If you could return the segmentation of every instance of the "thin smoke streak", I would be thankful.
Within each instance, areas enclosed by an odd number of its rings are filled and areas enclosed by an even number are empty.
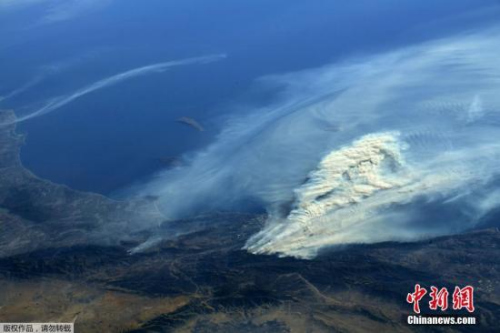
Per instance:
[[[16,89],[8,94],[0,97],[0,102],[10,99],[22,93],[41,82],[43,78],[42,76],[38,76],[33,79],[21,87],[17,89]]]
[[[152,73],[160,73],[167,70],[172,67],[194,64],[206,64],[226,58],[226,54],[219,54],[200,57],[190,58],[182,60],[160,63],[146,66],[130,70],[98,81],[75,92],[69,95],[57,98],[53,100],[43,107],[28,115],[18,118],[15,122],[21,122],[50,113],[88,94],[104,88],[106,88],[136,77],[143,76]],[[2,125],[7,125],[11,123],[5,123]]]

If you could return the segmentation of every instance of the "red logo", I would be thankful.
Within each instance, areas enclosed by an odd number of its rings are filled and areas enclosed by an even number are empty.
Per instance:
[[[474,300],[473,296],[474,288],[471,286],[467,286],[463,288],[455,287],[455,289],[453,295],[453,309],[455,310],[459,310],[465,308],[469,312],[473,313],[475,309],[474,306]]]
[[[426,288],[421,288],[419,284],[415,284],[415,292],[413,293],[409,293],[407,296],[407,302],[411,304],[413,303],[413,311],[416,313],[420,313],[420,308],[419,304],[420,300],[424,297],[427,292]]]
[[[474,312],[474,296],[473,298],[474,288],[471,286],[467,286],[463,288],[456,286],[452,296],[453,310],[460,310],[465,308],[469,312]],[[448,305],[449,293],[446,287],[440,288],[440,289],[434,286],[431,286],[429,296],[431,299],[429,302],[429,308],[432,310],[437,310],[438,308],[442,311],[448,310]],[[419,303],[427,293],[427,289],[422,287],[416,283],[414,292],[407,294],[406,300],[409,304],[413,304],[413,311],[418,314],[420,311],[420,305]]]
[[[431,298],[431,301],[429,301],[429,308],[432,310],[436,310],[440,307],[441,311],[445,311],[448,307],[448,299],[449,293],[446,287],[439,289],[435,286],[431,286],[431,293],[429,294]]]

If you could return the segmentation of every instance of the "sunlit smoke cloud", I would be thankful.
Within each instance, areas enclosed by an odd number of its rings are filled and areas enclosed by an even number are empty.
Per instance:
[[[21,122],[47,114],[56,110],[86,95],[101,89],[109,87],[130,79],[154,73],[161,73],[173,67],[194,64],[204,64],[223,59],[227,56],[223,54],[213,55],[186,59],[155,64],[134,69],[106,78],[98,81],[90,85],[80,89],[70,94],[52,99],[52,100],[43,107],[28,114],[17,118],[16,122]],[[0,124],[1,125],[8,125],[6,124]]]
[[[464,185],[475,193],[474,199],[487,193],[481,190],[486,187],[491,174],[484,174],[480,168],[474,171],[472,163],[482,163],[482,167],[492,170],[495,166],[487,159],[500,157],[500,144],[493,144],[483,147],[483,151],[446,152],[431,162],[408,165],[404,160],[406,145],[389,133],[363,136],[352,145],[332,152],[326,156],[304,184],[296,189],[293,208],[287,216],[270,216],[268,226],[249,240],[246,248],[255,253],[275,253],[305,258],[314,257],[322,247],[352,243],[370,243],[391,240],[409,240],[455,232],[474,225],[485,213],[494,207],[490,197],[471,204],[457,198],[463,194],[470,202],[471,196],[463,192]],[[446,209],[456,212],[455,221],[442,221],[450,217]],[[433,207],[431,213],[427,212],[433,200],[438,201],[441,207]],[[434,225],[420,225],[422,221],[432,221]],[[439,202],[443,197],[449,199]]]
[[[140,195],[158,195],[159,205],[166,215],[175,219],[214,209],[242,209],[250,202],[267,210],[269,217],[265,227],[247,242],[246,248],[253,253],[266,253],[311,258],[324,248],[343,244],[388,241],[406,241],[459,232],[475,226],[485,214],[498,206],[492,193],[498,193],[497,171],[500,160],[500,96],[499,29],[492,29],[435,41],[386,54],[348,61],[302,72],[263,78],[262,82],[282,88],[280,102],[229,121],[215,142],[204,150],[188,157],[190,165],[161,173],[139,191]]]

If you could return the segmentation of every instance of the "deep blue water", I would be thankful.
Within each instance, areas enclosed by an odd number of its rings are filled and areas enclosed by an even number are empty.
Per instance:
[[[163,73],[139,77],[88,95],[50,114],[20,124],[19,129],[28,135],[22,154],[23,163],[39,176],[80,189],[110,194],[161,169],[158,157],[176,156],[204,147],[213,140],[220,128],[225,115],[243,110],[236,105],[265,106],[277,91],[262,88],[254,83],[259,77],[315,67],[353,56],[381,52],[469,29],[492,22],[496,15],[488,15],[490,6],[497,6],[499,1],[485,0],[399,1],[395,0],[371,1],[329,0],[305,1],[287,0],[221,1],[191,0],[176,1],[154,0],[145,1],[121,0],[112,2],[104,8],[86,11],[60,22],[40,22],[46,10],[44,2],[19,10],[0,10],[0,96],[5,95],[40,75],[44,79],[21,94],[0,103],[0,108],[12,108],[21,113],[35,109],[49,98],[67,94],[98,80],[131,69],[155,63],[211,54],[227,53],[227,59],[211,64],[177,67]],[[200,133],[174,122],[181,116],[190,116],[201,122],[208,130]]]

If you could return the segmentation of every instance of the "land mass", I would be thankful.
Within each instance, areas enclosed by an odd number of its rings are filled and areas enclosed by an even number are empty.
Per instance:
[[[264,226],[264,215],[223,212],[201,215],[191,219],[165,223],[152,201],[115,201],[100,195],[81,192],[38,178],[22,166],[18,153],[25,139],[16,133],[14,125],[0,126],[0,322],[75,322],[77,332],[390,332],[491,332],[500,331],[500,235],[495,216],[489,217],[487,228],[462,234],[413,243],[388,243],[352,246],[322,253],[312,261],[250,254],[242,249],[246,240]],[[428,288],[432,285],[442,287],[474,285],[476,326],[408,326],[406,319],[413,307],[406,302],[406,294],[412,292],[416,283]],[[149,248],[131,255],[131,250],[156,235],[163,236]],[[14,112],[0,112],[0,123],[15,123]],[[429,310],[427,299],[421,303],[422,314],[437,314]],[[451,315],[471,315],[466,312],[449,309],[443,313]]]

